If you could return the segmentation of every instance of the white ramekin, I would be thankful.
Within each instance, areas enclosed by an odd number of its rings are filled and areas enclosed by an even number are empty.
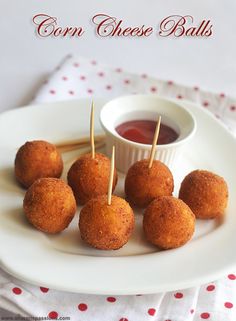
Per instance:
[[[181,152],[183,147],[193,136],[196,130],[196,123],[192,114],[179,104],[170,100],[162,98],[156,95],[132,95],[128,96],[123,96],[112,100],[105,104],[101,111],[100,120],[102,126],[106,134],[106,143],[107,155],[111,154],[112,147],[114,144],[116,151],[116,168],[121,172],[126,173],[131,165],[135,162],[142,159],[148,158],[151,150],[151,145],[138,143],[128,140],[122,137],[117,133],[115,128],[122,123],[132,120],[157,120],[160,114],[162,117],[162,123],[171,127],[177,132],[179,136],[177,140],[172,143],[163,145],[158,145],[155,159],[158,159],[163,162],[168,166],[171,166]]]

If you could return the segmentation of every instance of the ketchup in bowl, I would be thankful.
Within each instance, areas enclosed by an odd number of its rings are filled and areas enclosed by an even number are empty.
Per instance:
[[[148,120],[133,120],[122,123],[115,128],[118,134],[122,137],[128,140],[139,143],[146,144],[152,144],[154,134],[156,126],[156,121]],[[157,144],[161,145],[164,144],[168,144],[173,142],[179,137],[176,131],[170,127],[166,125],[161,123],[159,135]]]

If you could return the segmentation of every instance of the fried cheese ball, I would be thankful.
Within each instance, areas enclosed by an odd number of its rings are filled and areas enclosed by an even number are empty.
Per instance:
[[[195,170],[187,175],[184,179],[181,185],[179,193],[179,198],[183,200],[190,207],[197,218],[204,219],[212,219],[222,215],[224,211],[227,206],[228,198],[228,189],[227,184],[223,178],[211,172],[204,170]]]
[[[149,160],[145,159],[135,163],[130,167],[126,176],[125,183],[125,191],[128,201],[132,204],[138,207],[145,207],[158,196],[171,196],[174,188],[174,182],[172,174],[168,167],[163,163],[155,159],[151,168],[148,168],[149,164]]]
[[[107,200],[107,195],[103,195],[92,199],[84,205],[80,213],[79,223],[79,227],[82,240],[89,244],[91,246],[103,250],[115,250],[121,248],[125,244],[126,244],[131,235],[134,228],[134,214],[132,209],[124,199],[116,196],[112,196],[111,205],[108,205]]]
[[[145,211],[143,221],[143,227],[145,236],[148,241],[162,249],[171,249],[179,247],[183,245],[190,240],[194,232],[195,228],[195,217],[190,208],[182,201],[174,197],[170,196],[160,196],[150,203]]]
[[[27,218],[31,224],[39,230],[48,233],[57,233],[65,229],[69,225],[73,218],[75,214],[76,210],[76,202],[73,193],[71,189],[63,180],[54,178],[42,178],[35,181],[27,191],[24,198],[23,205],[24,212]]]
[[[38,178],[49,177],[59,178],[61,176],[63,169],[63,162],[60,154],[54,145],[45,141],[38,140],[27,142],[21,146],[16,155],[15,160],[15,177],[23,186],[27,188],[37,180]]]
[[[93,198],[102,195],[107,194],[109,180],[110,170],[110,166],[111,164],[110,159],[103,154],[99,153],[95,153],[95,158],[93,159],[90,153],[82,156],[77,160],[73,164],[69,170],[67,177],[68,183],[71,187],[73,191],[78,204],[84,205],[88,201]],[[113,191],[117,183],[117,173],[115,169],[114,175],[113,186]]]

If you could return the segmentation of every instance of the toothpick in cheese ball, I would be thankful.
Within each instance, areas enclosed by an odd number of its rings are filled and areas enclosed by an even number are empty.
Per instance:
[[[112,189],[114,173],[114,147],[113,147],[109,186],[107,195],[102,195],[92,199],[85,204],[80,213],[79,223],[79,227],[82,240],[83,240],[91,246],[101,250],[115,250],[120,248],[128,242],[134,228],[134,214],[132,209],[124,199],[112,195]]]
[[[151,151],[150,158],[139,161],[135,163],[130,167],[126,176],[125,183],[125,191],[127,199],[131,204],[141,208],[145,207],[158,196],[171,196],[174,188],[174,183],[172,174],[168,167],[163,163],[157,160],[154,160],[154,158],[161,120],[161,117],[159,117],[156,128],[155,132]]]
[[[68,183],[71,187],[73,191],[78,204],[82,205],[91,199],[100,195],[106,194],[109,182],[109,177],[111,162],[110,164],[110,159],[103,154],[95,152],[94,135],[94,106],[92,102],[90,122],[90,131],[91,153],[83,155],[78,159],[74,162],[69,170],[67,175]],[[118,179],[116,170],[114,170],[114,178],[112,188],[114,191]]]

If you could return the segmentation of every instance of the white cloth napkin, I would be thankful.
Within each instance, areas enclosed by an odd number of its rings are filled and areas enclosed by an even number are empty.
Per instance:
[[[201,286],[179,291],[147,295],[125,296],[108,296],[67,293],[30,285],[11,276],[0,270],[0,307],[7,309],[23,316],[46,317],[53,319],[57,318],[84,321],[199,321],[205,320],[214,321],[236,321],[236,272],[232,272],[221,279]],[[152,78],[145,74],[141,75],[132,74],[122,71],[120,67],[112,68],[94,61],[74,56],[67,56],[55,70],[39,91],[34,99],[34,103],[48,102],[86,97],[105,97],[112,98],[119,95],[134,93],[155,93],[169,97],[175,97],[196,102],[201,106],[208,109],[228,127],[236,135],[236,101],[222,93],[214,94],[203,91],[197,86],[193,88],[181,86],[170,81],[163,81]]]

